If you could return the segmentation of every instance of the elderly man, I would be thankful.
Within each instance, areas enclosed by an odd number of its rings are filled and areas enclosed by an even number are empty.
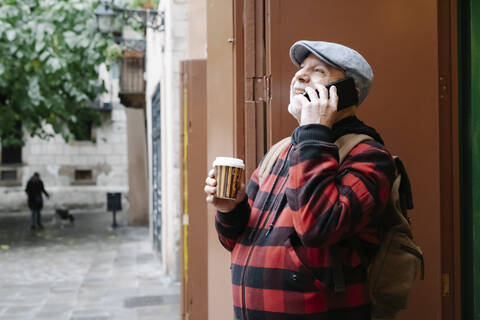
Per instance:
[[[225,248],[231,252],[231,263],[235,319],[312,319],[358,320],[371,319],[371,308],[367,283],[367,268],[353,243],[360,243],[365,253],[374,253],[378,247],[380,234],[375,219],[387,205],[395,171],[395,165],[380,136],[374,129],[365,125],[355,116],[358,106],[367,97],[373,77],[371,67],[357,51],[339,44],[317,41],[298,41],[290,49],[291,61],[299,67],[291,82],[289,111],[300,123],[292,133],[290,142],[284,146],[273,166],[260,184],[258,167],[253,174],[246,188],[243,184],[236,201],[215,198],[216,184],[215,174],[212,170],[206,180],[207,201],[217,207],[216,226],[220,241]],[[327,91],[326,85],[352,76],[358,93],[358,104],[337,111],[338,98],[335,85]],[[339,164],[339,147],[334,143],[340,138],[351,133],[368,135],[371,139],[356,144]],[[340,275],[343,285],[338,287]],[[341,275],[336,272],[340,267]],[[339,262],[339,268],[334,265]]]

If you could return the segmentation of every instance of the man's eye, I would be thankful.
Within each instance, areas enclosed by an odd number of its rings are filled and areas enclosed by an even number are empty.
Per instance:
[[[324,70],[322,69],[315,69],[315,72],[324,73]]]

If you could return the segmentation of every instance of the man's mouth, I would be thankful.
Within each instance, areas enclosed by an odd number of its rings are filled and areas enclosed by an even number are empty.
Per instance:
[[[295,88],[294,90],[294,94],[297,95],[302,94],[302,96],[305,92],[305,89]]]

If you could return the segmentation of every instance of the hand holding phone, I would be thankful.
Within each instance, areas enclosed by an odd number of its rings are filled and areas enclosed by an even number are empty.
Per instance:
[[[337,93],[339,100],[338,99],[337,111],[348,108],[353,105],[358,105],[358,92],[355,86],[354,80],[351,76],[346,78],[335,82],[330,83],[326,86],[328,93],[331,86],[335,86],[337,89]],[[307,93],[303,94],[310,102],[310,99]],[[315,90],[318,97],[319,93],[318,90]]]

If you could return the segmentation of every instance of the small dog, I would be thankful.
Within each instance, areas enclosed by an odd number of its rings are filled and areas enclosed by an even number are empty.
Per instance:
[[[60,217],[61,220],[69,220],[72,224],[74,221],[75,220],[73,215],[69,213],[69,210],[67,209],[56,209],[55,211],[57,216]]]

